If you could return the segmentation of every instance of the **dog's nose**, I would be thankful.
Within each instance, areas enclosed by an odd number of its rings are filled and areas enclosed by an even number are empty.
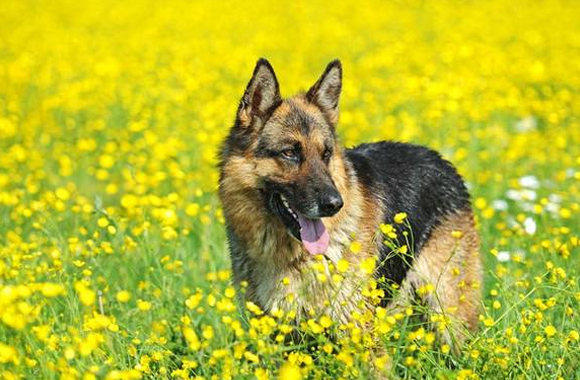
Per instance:
[[[330,194],[323,198],[322,202],[320,204],[320,211],[322,217],[326,217],[335,215],[343,206],[343,199],[339,193],[333,193],[335,194]]]

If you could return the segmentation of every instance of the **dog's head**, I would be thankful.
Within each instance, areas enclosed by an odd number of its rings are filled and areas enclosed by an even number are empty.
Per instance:
[[[235,125],[226,144],[227,153],[244,157],[245,163],[252,162],[242,168],[250,172],[237,174],[255,178],[255,187],[260,191],[266,208],[281,221],[291,235],[302,242],[308,251],[313,254],[323,253],[328,248],[329,238],[322,218],[334,216],[343,207],[343,198],[336,183],[339,171],[337,165],[342,165],[342,151],[337,144],[335,130],[338,119],[338,109],[342,78],[342,69],[339,60],[332,61],[315,84],[306,92],[287,99],[281,99],[278,81],[271,65],[267,60],[260,58],[238,108]]]

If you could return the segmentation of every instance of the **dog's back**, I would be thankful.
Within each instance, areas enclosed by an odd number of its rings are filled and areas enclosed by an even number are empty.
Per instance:
[[[443,159],[437,152],[422,146],[396,142],[378,142],[359,146],[346,152],[346,156],[353,166],[356,173],[357,180],[364,184],[365,196],[376,200],[383,213],[383,222],[392,224],[397,237],[398,245],[408,244],[409,255],[392,255],[392,248],[385,244],[380,247],[380,257],[375,273],[377,278],[382,278],[387,292],[383,305],[390,301],[389,291],[392,284],[401,285],[406,278],[401,297],[417,297],[417,289],[428,284],[433,285],[438,294],[425,295],[423,300],[438,312],[452,314],[461,312],[460,319],[474,329],[478,316],[482,271],[480,259],[478,234],[475,229],[468,192],[463,180],[451,163]],[[405,212],[408,216],[408,223],[403,226],[393,222],[396,212]],[[403,230],[408,230],[409,236],[403,236]]]
[[[453,166],[436,152],[426,147],[404,143],[384,141],[375,143],[365,144],[346,151],[346,156],[355,169],[357,178],[363,186],[367,197],[374,198],[383,211],[383,223],[392,223],[395,213],[404,212],[409,215],[410,230],[414,237],[409,241],[411,252],[418,252],[430,236],[433,230],[446,217],[461,211],[470,210],[469,194],[462,179]],[[392,262],[393,270],[385,269],[385,273],[393,282],[400,283],[406,274],[393,269],[405,267]]]

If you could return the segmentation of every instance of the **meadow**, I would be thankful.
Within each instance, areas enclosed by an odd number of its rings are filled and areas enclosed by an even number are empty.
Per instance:
[[[574,1],[443,1],[296,2],[283,5],[261,0],[254,2],[67,1],[5,1],[0,5],[0,379],[369,379],[374,368],[386,367],[391,378],[452,379],[580,379],[580,5]],[[236,308],[236,290],[232,287],[223,217],[216,197],[218,148],[234,119],[236,107],[257,59],[264,56],[274,65],[285,96],[308,88],[331,59],[340,57],[345,72],[338,134],[347,147],[365,141],[390,139],[429,145],[455,164],[468,182],[482,240],[485,275],[480,328],[457,355],[430,330],[414,321],[414,307],[392,314],[385,310],[355,318],[373,323],[384,347],[380,354],[370,348],[374,340],[354,323],[339,325],[327,317],[305,320],[301,328],[310,334],[315,344],[283,345],[284,336],[291,330],[288,314],[267,315],[251,304],[245,316]],[[445,320],[433,317],[434,328],[445,328]],[[329,339],[330,331],[340,331],[339,339]]]

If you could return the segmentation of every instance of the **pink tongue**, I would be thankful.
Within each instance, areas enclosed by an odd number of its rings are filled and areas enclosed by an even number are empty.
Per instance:
[[[301,239],[304,245],[310,254],[315,255],[324,253],[327,249],[329,244],[329,235],[324,225],[320,219],[308,219],[298,214],[298,221],[301,227],[300,232]]]

